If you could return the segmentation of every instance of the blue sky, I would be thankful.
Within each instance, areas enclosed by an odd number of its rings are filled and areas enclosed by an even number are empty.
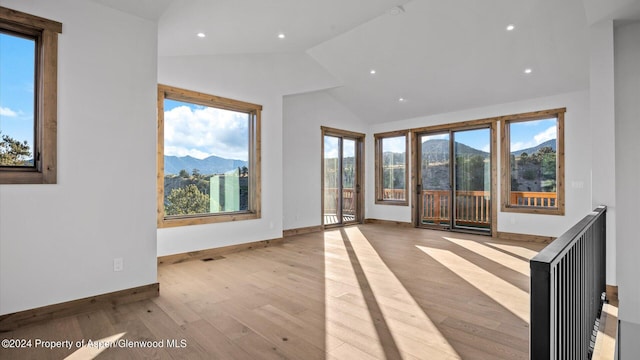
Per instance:
[[[0,32],[0,130],[3,135],[8,135],[17,140],[22,141],[26,140],[32,151],[34,139],[33,125],[34,117],[34,91],[35,81],[34,77],[35,47],[35,41],[6,34]]]
[[[510,135],[511,139],[510,150],[515,151],[532,147],[540,144],[551,139],[557,139],[557,120],[554,118],[534,121],[530,121],[511,123],[510,128]]]
[[[200,159],[213,155],[229,159],[248,161],[248,145],[249,137],[248,128],[249,122],[248,114],[187,103],[173,100],[165,99],[164,104],[164,129],[165,135],[164,154],[172,156],[190,156]]]

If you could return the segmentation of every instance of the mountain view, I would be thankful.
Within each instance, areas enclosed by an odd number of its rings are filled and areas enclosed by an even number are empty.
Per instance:
[[[556,139],[552,139],[538,145],[534,147],[519,150],[511,152],[511,155],[516,155],[514,156],[519,157],[521,154],[526,152],[529,156],[530,155],[537,152],[541,149],[545,147],[549,147],[550,148],[555,152],[556,152]]]
[[[228,159],[215,156],[199,159],[189,156],[165,156],[164,185],[166,214],[171,215],[246,210],[248,205],[248,161]],[[556,140],[550,140],[536,146],[511,152],[512,191],[555,191],[556,167]],[[456,165],[456,188],[460,190],[480,191],[488,189],[489,173],[489,153],[469,146],[457,141],[454,145],[457,158]],[[423,165],[423,188],[431,190],[446,190],[450,188],[449,180],[449,141],[442,139],[432,139],[422,143]],[[404,189],[406,156],[402,153],[384,152],[384,164],[392,164],[385,168],[383,174],[384,188]],[[325,187],[337,187],[339,180],[337,159],[327,158],[325,162]],[[348,157],[343,160],[343,186],[352,188],[354,179],[354,157]],[[227,186],[234,186],[230,194]]]
[[[449,140],[441,139],[434,139],[426,141],[422,145],[422,153],[427,155],[427,159],[429,163],[446,161],[449,157]],[[556,139],[551,139],[536,146],[511,152],[511,155],[518,157],[523,153],[530,155],[537,152],[544,147],[550,147],[555,153],[556,149]],[[455,144],[456,155],[469,156],[479,155],[484,157],[489,155],[489,153],[478,149],[473,148],[461,143],[457,142]]]
[[[164,183],[164,197],[165,215],[182,215],[242,211],[248,209],[248,165],[247,161],[228,159],[215,156],[210,156],[204,159],[199,159],[189,156],[180,157],[172,156],[165,156]]]
[[[556,188],[556,140],[552,139],[533,147],[517,150],[511,152],[511,191],[553,192]],[[473,148],[461,143],[455,142],[457,160],[456,165],[460,171],[456,171],[456,184],[458,189],[473,190],[482,190],[486,188],[489,177],[489,169],[488,165],[489,153],[478,149]],[[422,143],[422,150],[424,166],[428,164],[423,170],[423,188],[433,190],[449,190],[449,141],[442,139],[432,139]]]
[[[444,162],[449,160],[449,140],[441,139],[432,139],[422,143],[422,148],[423,158],[426,154],[426,160],[430,163]],[[462,156],[473,156],[478,155],[484,157],[489,155],[489,153],[468,146],[459,142],[455,142],[455,153]]]
[[[198,159],[187,155],[183,157],[169,156],[164,157],[165,164],[164,175],[179,174],[181,170],[186,170],[190,175],[195,168],[202,174],[206,174],[210,175],[215,174],[221,174],[238,168],[247,167],[247,161],[222,158],[217,156],[210,156],[204,159]]]

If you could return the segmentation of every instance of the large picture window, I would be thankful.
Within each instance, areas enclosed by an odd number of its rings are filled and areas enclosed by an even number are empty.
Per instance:
[[[166,227],[260,218],[260,114],[262,106],[162,85],[158,85],[158,227]]]
[[[408,205],[408,195],[407,191],[408,175],[407,159],[408,137],[406,131],[393,132],[374,134],[375,140],[376,200],[376,204],[403,205]]]
[[[0,7],[0,184],[47,184],[56,183],[57,176],[57,36],[62,30],[61,23],[2,7]]]
[[[509,118],[501,119],[502,143],[502,211],[564,215],[564,118],[565,108],[517,115]]]

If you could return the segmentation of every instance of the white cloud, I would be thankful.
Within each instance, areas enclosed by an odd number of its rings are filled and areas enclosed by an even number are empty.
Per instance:
[[[555,124],[554,126],[550,127],[546,130],[545,131],[534,136],[535,142],[536,140],[536,145],[540,144],[546,141],[557,138],[557,132]]]
[[[555,124],[545,130],[533,136],[533,140],[524,142],[522,141],[516,142],[512,142],[510,146],[510,151],[516,151],[529,148],[534,147],[546,141],[557,138],[557,129]]]
[[[211,155],[211,154],[204,152],[194,148],[192,149],[188,149],[183,147],[169,146],[165,146],[164,151],[165,155],[171,156],[175,156],[180,157],[189,156],[200,159],[203,159]]]
[[[422,140],[421,142],[423,143],[429,140],[439,139],[443,139],[448,140],[449,138],[449,134],[447,133],[443,134],[433,135],[423,136],[422,135]]]
[[[18,115],[18,113],[14,111],[7,107],[0,107],[0,116],[13,117],[17,117]]]
[[[523,149],[529,148],[536,145],[529,145],[532,143],[518,142],[513,143],[513,141],[510,145],[510,151],[517,151]]]
[[[231,159],[248,160],[248,116],[242,113],[206,107],[200,107],[193,109],[187,106],[179,106],[168,111],[165,111],[164,118],[165,155],[182,156],[189,155],[193,157],[202,159],[212,155]]]
[[[385,152],[404,153],[406,150],[406,140],[404,136],[400,136],[402,137],[383,138],[383,151]]]

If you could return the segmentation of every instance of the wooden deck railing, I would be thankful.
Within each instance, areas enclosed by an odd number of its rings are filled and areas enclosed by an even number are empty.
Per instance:
[[[523,206],[556,207],[556,200],[557,196],[556,192],[533,192],[511,191],[510,205]]]
[[[421,221],[436,225],[444,224],[442,223],[448,224],[450,220],[449,197],[451,192],[444,190],[445,191],[437,190],[423,190],[421,198],[422,203],[421,212]]]
[[[487,191],[456,191],[456,210],[455,219],[458,224],[486,227],[489,227],[491,218],[490,193]],[[421,218],[423,222],[436,225],[445,224],[449,224],[451,220],[450,199],[450,191],[446,190],[422,190],[422,211]]]
[[[383,189],[383,200],[405,200],[406,193],[405,189]]]
[[[491,220],[491,206],[490,193],[486,191],[456,191],[456,210],[455,219],[458,224],[485,227],[489,228]],[[422,222],[437,225],[450,223],[452,214],[450,208],[450,190],[423,190],[421,198]],[[522,206],[538,206],[553,207],[556,203],[556,192],[519,192],[511,191],[511,204]],[[336,213],[338,188],[325,188],[325,213]],[[343,214],[355,214],[354,193],[353,189],[343,189]],[[405,199],[405,189],[383,189],[384,199]]]
[[[338,188],[325,188],[325,203],[324,210],[325,214],[337,214],[337,210],[336,206],[338,205],[337,197],[338,193]],[[344,215],[355,215],[354,190],[352,189],[342,189],[343,202],[342,207]]]

